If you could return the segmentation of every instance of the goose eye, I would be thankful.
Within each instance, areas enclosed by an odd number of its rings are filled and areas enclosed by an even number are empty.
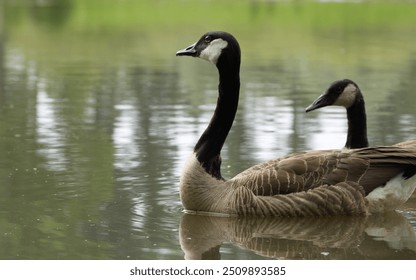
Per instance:
[[[210,43],[212,40],[211,36],[209,35],[207,35],[207,37],[206,35],[204,39],[206,43]]]

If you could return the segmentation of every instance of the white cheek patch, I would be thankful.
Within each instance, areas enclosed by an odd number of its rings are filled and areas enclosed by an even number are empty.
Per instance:
[[[217,64],[218,59],[221,54],[222,50],[227,47],[228,43],[228,42],[222,39],[216,39],[212,41],[211,41],[209,45],[200,53],[199,57],[203,59],[207,60],[213,63],[213,64]]]
[[[346,108],[349,108],[354,102],[356,98],[357,91],[358,89],[353,84],[349,84],[344,90],[342,93],[335,102],[334,105],[342,106]]]

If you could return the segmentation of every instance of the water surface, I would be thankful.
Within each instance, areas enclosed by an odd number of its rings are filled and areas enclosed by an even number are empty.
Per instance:
[[[298,219],[266,219],[202,217],[183,214],[178,192],[180,172],[196,141],[208,123],[216,102],[217,74],[215,67],[201,60],[175,57],[175,52],[197,40],[205,31],[219,29],[230,31],[239,39],[243,51],[241,98],[236,120],[223,150],[223,176],[229,178],[253,164],[300,150],[338,148],[344,146],[346,129],[345,112],[340,108],[328,108],[305,115],[304,110],[334,79],[351,78],[361,86],[367,101],[369,136],[371,145],[389,144],[416,138],[416,81],[416,5],[408,1],[393,4],[292,2],[236,1],[214,1],[197,3],[184,1],[73,1],[3,1],[0,5],[0,150],[0,259],[184,259],[204,258],[241,259],[284,258],[291,259],[416,259],[416,194],[395,213],[365,218]]]

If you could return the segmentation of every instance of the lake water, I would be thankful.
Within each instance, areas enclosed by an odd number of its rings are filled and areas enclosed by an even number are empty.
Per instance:
[[[241,98],[235,122],[223,150],[222,176],[229,178],[251,165],[296,151],[344,147],[346,133],[345,111],[335,107],[305,114],[304,110],[333,80],[349,77],[359,84],[366,98],[370,145],[385,145],[416,138],[416,4],[411,1],[379,4],[369,3],[322,3],[310,1],[110,1],[106,0],[26,1],[0,2],[0,168],[0,259],[264,259],[273,258],[296,259],[416,259],[416,194],[396,212],[380,216],[313,219],[225,218],[184,215],[178,192],[179,178],[184,163],[211,116],[216,102],[218,77],[215,67],[202,60],[175,57],[175,52],[193,43],[206,31],[220,29],[234,33],[242,47]]]

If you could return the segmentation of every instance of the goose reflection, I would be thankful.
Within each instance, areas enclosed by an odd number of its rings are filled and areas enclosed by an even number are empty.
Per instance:
[[[229,243],[268,258],[287,259],[416,259],[416,236],[415,231],[405,217],[396,211],[382,215],[363,217],[312,218],[279,218],[239,217],[221,217],[184,214],[181,220],[179,232],[180,236],[180,243],[186,259],[221,259],[220,249],[222,244]]]

